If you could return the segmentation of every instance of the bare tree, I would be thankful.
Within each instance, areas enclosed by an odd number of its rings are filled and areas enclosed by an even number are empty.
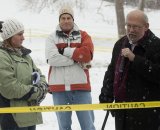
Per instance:
[[[104,0],[102,0],[100,5],[97,9],[97,14],[98,14],[102,17],[103,21],[105,21],[106,23],[105,17],[101,12],[100,10],[102,7]]]
[[[85,6],[85,1],[81,0],[71,0],[73,1],[69,0],[23,0],[23,2],[20,1],[22,0],[18,0],[22,3],[23,8],[22,6],[23,9],[28,9],[34,12],[40,13],[44,8],[47,8],[51,10],[52,11],[53,11],[58,8],[63,4],[66,3],[71,3],[69,4],[74,5],[81,10],[83,10],[83,9]]]
[[[122,0],[115,0],[115,7],[117,19],[118,33],[119,38],[123,37],[125,34],[125,23],[124,10],[123,5],[124,1]]]
[[[144,11],[145,4],[145,0],[139,0],[138,10],[139,8],[140,10]]]
[[[22,4],[23,4],[22,7],[23,5],[23,9],[28,9],[34,12],[40,13],[43,9],[47,7],[47,8],[51,8],[56,1],[59,1],[57,0],[51,0],[53,1],[49,0],[24,0]]]
[[[76,7],[80,9],[80,11],[82,11],[85,5],[84,6],[84,1],[82,0],[75,0],[76,6]]]

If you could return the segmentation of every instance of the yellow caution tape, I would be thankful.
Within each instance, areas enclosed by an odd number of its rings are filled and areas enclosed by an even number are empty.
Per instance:
[[[24,107],[12,107],[0,108],[0,113],[19,113],[42,112],[55,112],[72,111],[78,111],[95,110],[104,110],[121,109],[130,109],[147,108],[153,108],[160,107],[160,101],[155,101],[153,102],[132,102],[116,103],[110,103],[94,104],[90,104],[74,105],[65,105],[49,106],[40,106]]]

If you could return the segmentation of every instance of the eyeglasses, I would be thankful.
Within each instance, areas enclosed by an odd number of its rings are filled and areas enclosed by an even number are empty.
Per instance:
[[[133,30],[137,30],[143,28],[145,26],[135,25],[127,24],[125,25],[127,29],[131,29],[132,27]]]

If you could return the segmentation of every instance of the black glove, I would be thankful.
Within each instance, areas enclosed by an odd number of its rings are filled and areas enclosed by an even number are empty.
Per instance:
[[[42,91],[41,92],[39,96],[37,98],[37,104],[40,104],[44,99],[45,98],[48,91],[48,85],[44,83],[40,83],[42,84],[39,84],[38,88]]]
[[[48,91],[48,85],[44,83],[40,83],[42,84],[36,84],[32,85],[35,87],[32,88],[34,91],[30,98],[28,100],[30,106],[39,105],[44,99]]]
[[[63,55],[64,51],[65,48],[60,48],[59,47],[58,52]]]
[[[103,93],[102,92],[99,96],[99,99],[100,103],[111,103],[115,100],[111,97],[107,96],[107,94]],[[115,115],[115,110],[107,110],[111,113],[112,117],[116,116]]]
[[[112,103],[114,100],[114,98],[110,96],[107,95],[107,93],[105,93],[106,91],[105,92],[101,92],[100,96],[99,94],[99,99],[100,103]],[[109,111],[111,114],[113,118],[115,115],[115,110],[109,110]],[[104,90],[103,88],[102,90]]]
[[[100,103],[111,103],[115,100],[111,97],[109,97],[106,93],[102,93],[99,95],[99,99]]]

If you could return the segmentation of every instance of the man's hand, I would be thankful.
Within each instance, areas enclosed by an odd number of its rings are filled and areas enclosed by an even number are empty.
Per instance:
[[[129,61],[133,61],[135,57],[135,56],[132,51],[128,48],[124,48],[123,50],[122,48],[122,52],[121,55],[129,59]]]
[[[90,69],[92,67],[91,62],[87,62],[89,63],[80,63],[78,64],[82,67],[80,68],[86,69]]]
[[[59,48],[58,51],[62,56],[64,52],[64,50],[66,48]]]
[[[107,96],[107,94],[106,93],[102,93],[99,95],[99,99],[100,103],[111,103],[115,100],[111,97]],[[109,110],[109,111],[111,114],[113,118],[115,115],[115,111],[113,110]]]

